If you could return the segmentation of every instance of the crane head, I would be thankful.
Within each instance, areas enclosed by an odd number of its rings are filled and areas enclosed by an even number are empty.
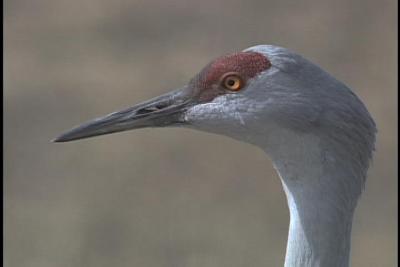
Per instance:
[[[354,93],[346,86],[314,64],[288,49],[270,45],[258,45],[233,54],[220,57],[208,64],[183,87],[134,106],[93,120],[76,127],[56,138],[54,142],[64,142],[117,132],[148,127],[164,127],[168,126],[185,127],[224,135],[260,146],[259,142],[275,143],[279,146],[287,144],[282,131],[288,131],[298,134],[311,134],[330,141],[333,146],[340,146],[353,155],[352,147],[362,158],[362,162],[367,162],[371,155],[375,139],[375,125],[366,108]]]
[[[217,105],[223,109],[239,100],[242,96],[249,94],[245,92],[252,90],[252,85],[257,78],[271,67],[271,63],[267,57],[263,54],[255,51],[242,51],[242,52],[226,55],[219,58],[211,62],[190,80],[188,84],[179,89],[126,109],[95,119],[77,127],[65,133],[54,140],[56,142],[65,142],[116,132],[139,128],[150,127],[178,126],[196,124],[200,120],[214,120],[211,124],[218,123],[218,121],[224,119],[224,116],[218,119],[213,106]],[[231,115],[235,117],[235,114],[227,114],[226,119]],[[242,104],[252,104],[247,101]],[[198,108],[203,105],[207,105],[200,108]],[[233,110],[229,112],[237,112]]]

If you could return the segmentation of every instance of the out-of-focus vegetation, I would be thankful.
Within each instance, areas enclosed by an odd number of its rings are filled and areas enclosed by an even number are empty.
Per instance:
[[[267,157],[257,148],[219,136],[182,129],[149,129],[112,135],[65,144],[52,144],[50,140],[73,125],[150,98],[184,84],[209,61],[219,55],[240,50],[255,44],[274,44],[290,48],[310,59],[347,84],[360,96],[376,120],[379,130],[374,164],[370,170],[366,190],[359,203],[353,228],[352,266],[388,267],[397,265],[397,49],[397,1],[346,0],[298,1],[232,0],[175,1],[25,0],[7,0],[4,6],[5,138],[5,192],[5,267],[42,267],[163,266],[167,267],[228,266],[283,266],[289,217],[285,198],[279,179]]]

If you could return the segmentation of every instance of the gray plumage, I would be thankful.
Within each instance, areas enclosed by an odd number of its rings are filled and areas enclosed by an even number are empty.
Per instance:
[[[346,85],[339,81],[316,65],[287,49],[273,46],[257,46],[248,50],[262,51],[268,54],[273,66],[280,70],[275,75],[274,79],[267,79],[272,84],[266,87],[262,80],[258,86],[267,89],[266,94],[275,99],[276,106],[275,111],[276,121],[284,126],[301,132],[312,133],[324,139],[328,148],[337,150],[338,158],[354,172],[361,193],[365,180],[366,174],[375,144],[376,126],[365,106],[359,99]]]
[[[366,174],[374,149],[376,126],[364,105],[354,93],[345,85],[314,64],[299,55],[284,48],[268,45],[259,45],[244,50],[244,52],[255,52],[264,56],[269,60],[271,66],[247,81],[244,88],[237,92],[224,92],[219,84],[206,85],[213,90],[214,98],[199,98],[199,83],[190,83],[182,88],[133,107],[95,120],[78,127],[57,138],[55,142],[62,142],[131,129],[147,127],[163,127],[167,126],[184,127],[225,135],[255,145],[264,150],[271,159],[280,176],[287,197],[290,214],[290,223],[285,265],[292,267],[301,266],[346,267],[349,263],[351,229],[354,210],[365,183]]]

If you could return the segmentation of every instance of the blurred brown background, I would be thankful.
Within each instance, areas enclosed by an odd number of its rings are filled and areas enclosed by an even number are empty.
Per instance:
[[[52,144],[50,140],[73,125],[147,99],[184,84],[211,59],[223,54],[241,50],[254,44],[275,44],[292,49],[318,64],[351,87],[363,100],[377,122],[379,132],[374,164],[370,170],[367,185],[356,212],[353,234],[352,266],[383,267],[397,265],[397,41],[397,0],[375,1],[371,0],[273,1],[251,0],[156,1],[48,0],[7,0],[5,4],[5,220],[5,267],[124,266],[206,267],[223,266],[283,266],[289,216],[286,201],[279,179],[267,157],[257,148],[224,137],[182,129],[149,129],[112,135],[66,144]]]

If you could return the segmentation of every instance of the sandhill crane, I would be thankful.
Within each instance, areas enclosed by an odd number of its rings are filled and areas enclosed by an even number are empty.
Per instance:
[[[162,127],[171,126],[191,128],[223,135],[258,146],[269,156],[282,181],[290,212],[290,222],[285,261],[285,267],[345,267],[349,265],[350,243],[353,214],[359,197],[363,190],[367,172],[374,148],[376,129],[375,124],[364,105],[348,87],[314,64],[288,49],[270,45],[258,45],[233,54],[220,57],[210,63],[191,79],[188,84],[179,89],[121,111],[90,121],[67,132],[53,141],[63,142],[132,129],[148,127]]]

